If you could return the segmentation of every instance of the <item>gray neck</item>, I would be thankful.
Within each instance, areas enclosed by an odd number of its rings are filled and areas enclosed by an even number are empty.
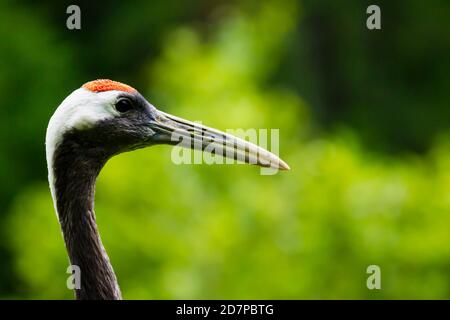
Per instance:
[[[96,178],[107,159],[99,150],[89,149],[79,143],[76,136],[67,135],[55,151],[53,158],[54,193],[59,220],[71,264],[80,267],[81,287],[75,290],[76,299],[106,299],[110,300],[121,299],[121,293],[112,267],[99,235],[94,210],[94,198]]]

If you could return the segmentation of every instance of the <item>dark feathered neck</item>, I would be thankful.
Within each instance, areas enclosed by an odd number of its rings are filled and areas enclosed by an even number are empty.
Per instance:
[[[71,264],[79,266],[81,273],[81,288],[75,290],[76,299],[121,299],[121,293],[112,267],[106,252],[102,244],[97,227],[94,209],[94,196],[96,179],[107,158],[101,151],[91,146],[82,143],[79,134],[73,132],[65,135],[63,140],[56,149],[53,156],[54,191],[59,219]]]

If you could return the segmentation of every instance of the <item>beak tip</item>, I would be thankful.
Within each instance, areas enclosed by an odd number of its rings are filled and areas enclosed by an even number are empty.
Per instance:
[[[278,168],[281,170],[286,171],[290,171],[291,169],[289,165],[287,163],[280,159],[278,164]]]
[[[285,171],[289,171],[292,169],[286,164],[283,166],[284,165],[280,166],[280,169]]]

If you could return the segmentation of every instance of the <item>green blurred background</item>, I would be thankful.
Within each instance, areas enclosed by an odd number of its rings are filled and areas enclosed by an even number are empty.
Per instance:
[[[0,154],[0,298],[71,299],[73,294],[66,286],[68,260],[48,189],[44,139],[48,119],[62,100],[84,82],[98,78],[109,78],[131,84],[162,110],[219,128],[280,128],[280,153],[293,170],[273,176],[261,176],[257,168],[249,166],[174,165],[170,160],[171,147],[160,146],[117,156],[108,163],[99,177],[96,196],[96,210],[100,231],[126,299],[258,298],[310,299],[359,298],[450,298],[450,62],[450,1],[377,1],[382,11],[382,31],[368,31],[366,8],[372,1],[208,1],[68,1],[0,1],[0,135],[2,150]],[[66,27],[68,4],[79,4],[82,15],[82,30],[70,32]],[[381,267],[382,290],[368,290],[366,268],[373,263]]]

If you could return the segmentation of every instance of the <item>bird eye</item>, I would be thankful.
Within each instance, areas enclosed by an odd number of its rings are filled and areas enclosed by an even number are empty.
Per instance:
[[[133,107],[132,102],[127,98],[120,98],[116,103],[115,108],[116,106],[116,110],[122,113],[126,112],[132,109]]]

